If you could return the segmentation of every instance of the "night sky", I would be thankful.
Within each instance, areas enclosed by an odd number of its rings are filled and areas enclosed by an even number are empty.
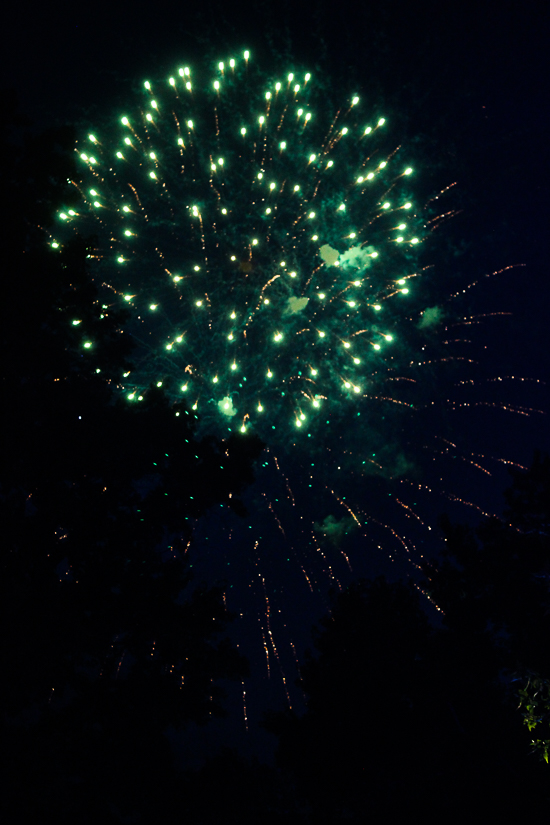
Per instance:
[[[462,214],[446,229],[458,244],[461,239],[468,252],[460,267],[479,273],[522,262],[527,268],[499,285],[498,299],[507,310],[513,300],[514,320],[498,342],[499,357],[515,369],[543,379],[548,373],[548,349],[543,346],[545,307],[548,293],[544,249],[548,228],[547,198],[548,182],[543,156],[548,136],[546,39],[548,32],[548,16],[535,11],[536,4],[501,3],[498,15],[490,4],[387,3],[357,6],[351,3],[255,3],[193,5],[154,4],[98,2],[86,13],[69,3],[38,7],[26,3],[12,5],[5,18],[1,60],[4,85],[17,89],[22,109],[32,117],[37,128],[109,111],[129,98],[130,84],[145,75],[161,74],[183,61],[199,60],[205,44],[224,53],[253,47],[256,61],[268,65],[272,46],[302,63],[356,83],[368,97],[403,115],[400,134],[407,140],[420,135],[438,167],[433,189],[457,181]]]
[[[378,101],[400,121],[395,130],[405,142],[418,140],[418,153],[430,159],[429,182],[434,192],[457,181],[454,207],[461,212],[440,231],[444,250],[436,254],[440,274],[457,285],[514,264],[524,264],[482,294],[480,311],[513,311],[513,315],[491,325],[482,359],[488,372],[549,380],[550,364],[547,317],[550,294],[547,251],[549,232],[548,150],[550,117],[548,103],[548,10],[541,14],[534,2],[422,3],[381,2],[377,4],[322,0],[318,2],[187,3],[99,2],[87,5],[64,2],[48,4],[13,3],[3,17],[1,60],[3,85],[16,90],[22,109],[38,129],[102,115],[129,99],[134,80],[170,72],[174,66],[199,61],[204,51],[218,50],[221,55],[250,47],[256,61],[267,66],[275,49],[314,71],[332,74],[336,85],[356,86],[367,99]],[[479,412],[470,421],[472,444],[529,465],[535,448],[549,449],[547,419],[537,415],[516,424],[507,416],[491,419]],[[266,738],[253,729],[243,741],[241,721],[230,720],[224,736],[251,752],[267,753]],[[547,407],[547,395],[526,385],[510,400],[528,407]],[[498,510],[508,478],[503,471],[486,494],[488,506]],[[201,733],[196,747],[210,753],[222,735],[214,725]],[[280,685],[267,702],[284,700]]]

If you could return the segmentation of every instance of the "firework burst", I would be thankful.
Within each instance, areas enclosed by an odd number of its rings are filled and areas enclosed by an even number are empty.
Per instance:
[[[441,371],[454,374],[472,362],[463,333],[473,319],[453,309],[462,291],[441,298],[442,290],[422,252],[431,233],[452,212],[438,213],[439,195],[423,207],[413,192],[417,173],[391,134],[391,122],[354,92],[344,97],[337,111],[329,111],[325,81],[294,69],[272,77],[257,69],[247,54],[196,73],[185,67],[159,83],[144,82],[137,105],[77,142],[80,203],[60,213],[55,248],[75,233],[97,235],[92,275],[103,287],[101,313],[125,306],[132,312],[127,329],[137,343],[135,369],[119,378],[119,389],[136,404],[153,382],[175,399],[186,399],[204,433],[257,432],[268,446],[248,501],[250,516],[244,525],[226,508],[195,526],[204,571],[227,579],[250,623],[249,633],[262,641],[268,674],[274,661],[288,684],[275,639],[293,615],[292,601],[335,585],[366,556],[407,559],[415,566],[421,556],[417,537],[431,529],[420,502],[436,494],[476,507],[444,485],[445,461],[458,459],[482,474],[488,472],[484,458],[458,448],[449,416],[468,400],[442,397]],[[93,343],[82,329],[82,347],[93,361]],[[289,627],[290,651],[297,634]]]

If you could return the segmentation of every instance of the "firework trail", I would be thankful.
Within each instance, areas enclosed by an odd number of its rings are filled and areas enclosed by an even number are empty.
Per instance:
[[[337,111],[329,110],[326,82],[297,69],[272,76],[258,69],[248,54],[195,73],[184,67],[159,83],[144,82],[137,104],[78,142],[80,203],[60,213],[55,249],[75,232],[97,236],[92,274],[103,290],[99,314],[124,305],[132,311],[127,329],[137,344],[134,370],[120,377],[119,386],[130,402],[137,404],[152,383],[163,387],[173,399],[185,399],[200,421],[200,432],[225,437],[233,431],[258,433],[267,445],[248,503],[250,517],[243,525],[227,509],[196,525],[196,541],[207,574],[224,577],[265,652],[268,674],[278,667],[287,697],[288,665],[282,664],[275,637],[284,631],[295,639],[295,601],[337,585],[365,554],[404,559],[414,568],[420,558],[417,536],[432,529],[419,503],[436,495],[474,507],[478,506],[446,488],[444,462],[488,473],[485,458],[456,446],[456,428],[445,426],[452,411],[478,402],[442,396],[438,375],[467,369],[472,360],[463,331],[476,321],[455,306],[466,289],[442,298],[441,286],[423,257],[428,236],[453,212],[437,213],[439,195],[423,207],[414,193],[416,172],[391,134],[391,124],[355,93],[344,96]],[[82,346],[93,362],[93,344],[82,327]]]

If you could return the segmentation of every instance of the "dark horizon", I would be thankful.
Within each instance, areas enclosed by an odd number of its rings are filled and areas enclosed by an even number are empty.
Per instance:
[[[481,406],[462,411],[457,436],[469,444],[474,458],[480,454],[531,466],[534,450],[550,451],[547,420],[550,361],[547,314],[550,295],[547,254],[549,185],[546,160],[550,119],[548,112],[548,12],[541,16],[535,4],[505,4],[497,10],[491,4],[406,4],[393,0],[381,7],[322,1],[312,10],[307,3],[241,3],[228,9],[217,3],[204,11],[178,7],[160,0],[156,5],[121,2],[114,6],[100,1],[88,15],[67,2],[52,8],[10,7],[5,25],[2,54],[2,89],[13,92],[34,133],[62,125],[95,123],[135,99],[135,89],[146,78],[161,77],[183,63],[198,64],[249,47],[263,71],[292,57],[302,67],[326,77],[332,105],[355,91],[363,96],[373,111],[380,109],[391,116],[393,137],[420,163],[419,188],[425,201],[452,186],[448,209],[457,213],[432,235],[426,265],[434,265],[444,295],[479,280],[483,286],[468,293],[464,311],[476,315],[492,314],[470,336],[479,346],[479,363],[471,366],[476,385],[471,398]],[[277,658],[271,650],[272,676],[267,680],[262,650],[257,649],[247,690],[249,731],[244,730],[240,682],[231,686],[229,721],[189,726],[184,745],[177,748],[193,767],[215,754],[223,743],[272,764],[275,738],[257,726],[265,710],[280,710],[287,703]],[[447,478],[484,509],[501,517],[510,480],[506,465],[493,463],[494,474],[469,488],[464,461]],[[207,541],[221,547],[221,522],[213,508],[196,522],[201,559],[190,554],[197,582],[222,578],[226,557],[207,550]],[[340,553],[338,563],[344,584],[380,574],[400,579],[407,562],[394,563],[387,552],[366,559],[362,534],[343,543],[357,561],[350,575]],[[287,599],[288,617],[296,626],[296,657],[302,666],[312,626],[326,614],[329,588],[320,585],[307,610],[295,602],[298,584]],[[294,682],[299,670],[278,618],[271,618],[286,647],[281,656],[289,688],[301,712],[305,708]],[[462,507],[462,517],[439,498],[431,514],[434,524],[443,512],[451,512],[454,521],[476,525],[480,511]],[[525,414],[485,408],[482,404],[504,399],[509,405],[544,411]],[[284,582],[272,574],[273,605],[285,604]],[[227,633],[236,642],[255,647],[236,621]],[[259,488],[252,487],[243,493],[245,504],[254,509]],[[517,377],[500,396],[501,382],[483,383],[504,376]],[[430,555],[443,539],[435,529],[433,543],[419,548]],[[278,482],[265,470],[266,485],[275,497]],[[266,529],[268,546],[276,547],[277,530]],[[234,528],[235,542],[242,541],[247,524]],[[242,612],[261,611],[252,598]],[[302,458],[294,457],[292,467],[299,478]],[[235,559],[235,568],[247,570],[243,555]],[[386,491],[383,478],[375,491],[381,500]],[[423,420],[426,431],[432,426],[428,414]]]

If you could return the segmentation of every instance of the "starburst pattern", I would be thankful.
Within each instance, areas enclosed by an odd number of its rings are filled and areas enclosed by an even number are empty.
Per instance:
[[[419,559],[415,535],[432,529],[419,501],[442,495],[484,512],[478,504],[447,489],[443,479],[447,461],[459,459],[480,474],[490,474],[485,457],[458,448],[448,416],[466,406],[483,403],[526,414],[530,411],[499,402],[442,397],[441,371],[454,374],[473,362],[462,331],[478,321],[453,309],[466,289],[443,293],[422,253],[432,230],[453,212],[438,213],[439,194],[423,207],[413,192],[417,173],[391,135],[391,123],[354,93],[344,96],[337,111],[329,111],[324,80],[296,70],[270,76],[255,67],[247,54],[196,73],[184,67],[163,81],[143,83],[138,104],[78,141],[80,203],[59,213],[59,230],[51,246],[58,247],[75,232],[97,235],[92,275],[104,287],[102,313],[124,304],[132,311],[127,330],[138,344],[134,370],[120,377],[119,388],[135,404],[154,382],[177,400],[186,399],[204,431],[224,437],[231,431],[256,431],[268,445],[249,502],[250,517],[243,527],[231,513],[197,525],[195,539],[210,574],[227,576],[234,591],[253,591],[256,607],[242,609],[258,621],[269,674],[273,658],[287,682],[275,640],[294,599],[339,583],[343,572],[356,564],[346,547],[351,533],[364,556],[366,533],[377,554],[392,559],[399,554],[415,565]],[[82,347],[94,351],[83,327]]]

